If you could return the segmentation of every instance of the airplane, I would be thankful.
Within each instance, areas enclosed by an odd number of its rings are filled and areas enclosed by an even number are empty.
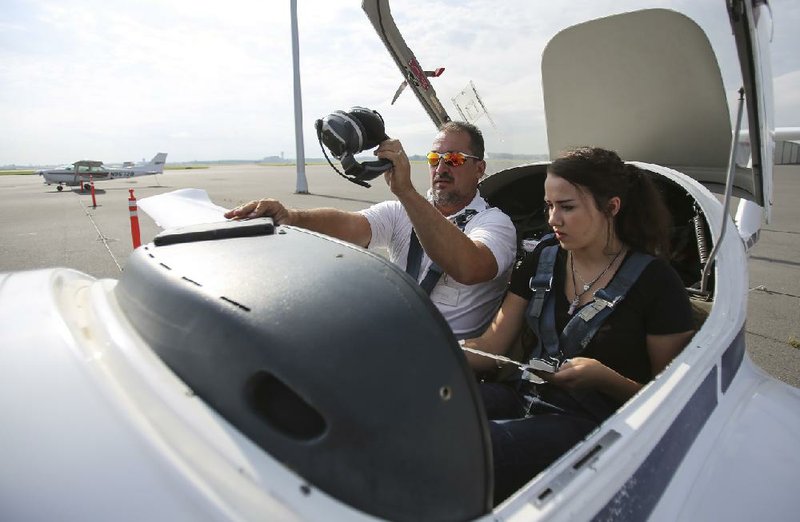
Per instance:
[[[115,179],[120,179],[159,174],[163,173],[167,153],[157,153],[150,161],[137,164],[126,162],[120,167],[105,167],[101,161],[89,160],[81,160],[72,164],[52,169],[44,169],[37,172],[44,178],[44,184],[48,185],[55,184],[58,191],[62,191],[64,186],[81,186],[84,190],[89,190],[89,180],[98,181],[105,181]]]
[[[544,114],[551,157],[567,145],[592,143],[614,149],[654,177],[669,202],[681,256],[673,259],[698,309],[698,331],[682,354],[602,425],[502,504],[492,505],[491,451],[475,380],[458,343],[426,295],[404,272],[379,255],[332,238],[291,226],[274,226],[270,219],[191,225],[166,230],[132,253],[120,278],[99,280],[77,270],[56,268],[0,273],[0,395],[3,399],[0,489],[0,511],[12,519],[421,520],[787,520],[797,515],[800,502],[793,489],[800,478],[800,391],[762,373],[745,350],[748,287],[747,254],[759,234],[742,234],[743,219],[731,217],[734,196],[743,215],[770,220],[774,136],[769,65],[770,5],[762,0],[717,0],[714,20],[728,27],[715,35],[734,50],[743,91],[730,107],[709,33],[685,14],[662,8],[598,15],[585,3],[566,26],[556,27],[541,54]],[[512,217],[522,245],[547,227],[541,208],[546,161],[525,163],[507,155],[491,161],[493,173],[481,183],[481,194]],[[388,0],[364,0],[362,7],[402,73],[415,58],[395,24]],[[409,84],[435,125],[450,119],[433,88]],[[492,109],[499,128],[509,115],[523,133],[523,120],[538,123],[520,99],[518,113]],[[736,164],[744,121],[751,155],[746,164]],[[461,56],[449,71],[475,75],[482,69]],[[531,48],[514,48],[514,64],[534,63]],[[490,107],[497,99],[484,81],[483,98]],[[460,18],[459,32],[471,28],[468,18]],[[513,9],[538,8],[522,0]],[[515,23],[503,25],[507,41]],[[516,28],[531,35],[529,24]]]

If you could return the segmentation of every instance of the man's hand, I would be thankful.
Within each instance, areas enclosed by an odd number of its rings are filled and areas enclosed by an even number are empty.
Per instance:
[[[225,218],[237,220],[251,219],[261,217],[272,217],[275,225],[293,225],[293,210],[286,208],[279,200],[264,198],[266,199],[255,200],[234,208],[224,214]]]
[[[417,192],[411,181],[411,169],[409,160],[399,140],[393,139],[388,139],[381,143],[374,153],[378,157],[382,159],[387,159],[393,163],[393,168],[388,171],[383,175],[392,193],[398,196],[409,191]]]
[[[366,217],[357,212],[349,212],[331,208],[321,208],[305,210],[297,209],[288,209],[280,201],[266,198],[247,203],[230,210],[223,215],[228,219],[241,220],[263,217],[272,217],[275,225],[290,225],[332,236],[365,248],[369,245],[371,238],[371,230],[369,222]]]

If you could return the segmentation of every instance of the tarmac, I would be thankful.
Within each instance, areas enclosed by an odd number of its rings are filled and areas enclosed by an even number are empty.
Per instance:
[[[131,188],[137,199],[185,188],[205,189],[214,203],[227,208],[261,197],[273,197],[294,208],[332,207],[348,210],[357,210],[393,197],[382,178],[374,179],[372,188],[363,188],[341,178],[327,165],[306,165],[307,194],[298,194],[296,166],[243,165],[213,166],[207,169],[169,170],[162,175],[100,182],[95,185],[95,206],[90,192],[71,186],[58,193],[55,186],[44,186],[41,177],[34,175],[0,175],[0,271],[16,271],[56,267],[69,267],[99,278],[118,278],[133,248],[128,203]],[[751,252],[749,263],[750,278],[746,332],[747,351],[751,358],[768,373],[789,384],[800,387],[800,204],[800,166],[776,166],[774,181],[774,202],[772,222],[763,226],[760,239]],[[150,242],[161,230],[144,212],[138,211],[141,243]],[[414,183],[420,191],[428,187],[427,168],[421,163],[412,165]]]

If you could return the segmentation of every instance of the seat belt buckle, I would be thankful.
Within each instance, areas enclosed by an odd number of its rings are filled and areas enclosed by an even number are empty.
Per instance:
[[[549,357],[545,358],[533,358],[529,360],[527,364],[523,365],[525,368],[522,374],[521,378],[536,384],[541,384],[547,381],[532,372],[536,371],[550,373],[555,373],[559,368],[561,364],[560,360],[554,357]]]
[[[619,297],[610,301],[601,295],[599,290],[594,296],[593,301],[579,311],[578,316],[584,321],[589,322],[596,315],[604,309],[609,307],[612,311],[620,299]]]
[[[595,297],[593,301],[579,311],[578,315],[583,321],[588,322],[596,316],[600,312],[606,307],[612,304],[604,299]]]
[[[521,379],[529,382],[535,384],[543,384],[547,382],[540,377],[535,374],[526,370],[522,372]]]
[[[560,361],[556,359],[552,358],[548,358],[544,359],[540,358],[533,358],[527,363],[527,367],[534,370],[539,371],[550,373],[553,373],[557,371],[560,365]]]

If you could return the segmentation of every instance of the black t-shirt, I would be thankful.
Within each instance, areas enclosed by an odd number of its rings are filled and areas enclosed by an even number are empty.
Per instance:
[[[685,332],[693,329],[693,321],[688,295],[679,276],[665,260],[656,258],[645,268],[624,299],[602,325],[580,356],[595,359],[626,377],[641,383],[647,383],[653,377],[646,345],[646,335],[662,335]],[[571,317],[568,313],[569,301],[564,293],[567,253],[560,247],[554,269],[552,290],[556,298],[555,304],[556,326],[559,332],[563,331]],[[533,295],[529,285],[538,265],[539,255],[535,252],[526,256],[514,270],[509,286],[510,291],[529,301]]]

